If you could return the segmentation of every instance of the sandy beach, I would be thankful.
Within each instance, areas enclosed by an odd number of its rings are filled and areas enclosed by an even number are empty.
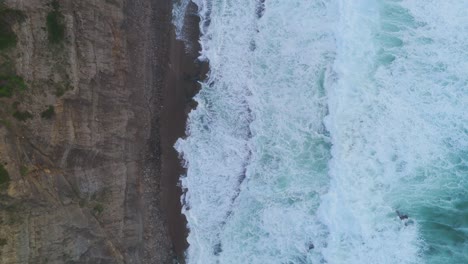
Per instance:
[[[163,260],[159,256],[171,256],[181,263],[185,263],[184,253],[188,245],[186,238],[188,233],[185,216],[181,212],[182,207],[181,202],[182,191],[178,184],[180,175],[185,173],[178,155],[173,146],[179,137],[185,137],[185,131],[187,116],[193,105],[192,98],[198,91],[199,85],[196,80],[202,78],[208,66],[197,63],[199,30],[198,26],[199,20],[197,16],[191,16],[186,19],[188,26],[187,42],[192,48],[188,51],[184,43],[176,39],[174,27],[172,23],[172,3],[168,1],[159,3],[151,3],[152,11],[151,22],[144,27],[144,32],[133,31],[136,35],[135,42],[142,39],[141,35],[148,35],[147,42],[143,44],[145,52],[138,52],[132,57],[135,62],[134,67],[129,67],[135,71],[145,71],[146,80],[134,79],[135,83],[146,82],[147,89],[151,91],[147,97],[151,98],[148,103],[152,113],[150,138],[148,142],[148,158],[145,164],[145,175],[140,187],[143,193],[142,200],[144,250],[143,258],[144,263],[156,263]],[[192,2],[191,9],[196,11],[196,7]],[[131,16],[139,19],[138,13]],[[140,5],[135,3],[130,6],[136,7]],[[140,76],[136,72],[132,76]],[[138,29],[137,25],[132,29]],[[170,261],[166,259],[164,263]]]

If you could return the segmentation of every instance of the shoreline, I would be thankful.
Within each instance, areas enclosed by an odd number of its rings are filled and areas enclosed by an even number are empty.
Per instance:
[[[0,263],[70,263],[160,263],[164,264],[185,263],[184,254],[187,245],[187,223],[181,211],[181,190],[178,186],[179,176],[186,173],[173,146],[177,139],[185,136],[185,125],[188,113],[194,105],[192,98],[199,90],[197,80],[203,66],[196,61],[198,55],[199,21],[192,11],[187,14],[187,24],[191,24],[187,36],[193,48],[187,54],[183,41],[176,40],[172,16],[172,1],[141,0],[83,1],[55,1],[53,10],[49,0],[14,1],[7,0],[4,5],[23,18],[11,22],[11,30],[17,40],[0,59],[5,75],[21,79],[21,84],[27,86],[23,91],[1,99],[7,108],[0,112],[0,134],[6,139],[0,142],[2,171],[7,178],[7,188],[1,189],[0,220],[3,224],[0,234]],[[60,13],[60,22],[64,36],[60,43],[51,44],[48,39],[50,29],[44,23],[51,11]],[[20,120],[14,116],[15,112],[28,114],[28,118]],[[53,109],[53,116],[41,116],[45,109]]]
[[[198,41],[200,36],[199,25],[199,17],[191,12],[198,9],[194,3],[190,1],[185,19],[185,42],[176,38],[174,26],[171,21],[170,39],[168,49],[167,70],[165,76],[162,94],[162,105],[160,118],[161,170],[161,191],[162,207],[166,214],[168,231],[172,242],[173,250],[179,263],[185,263],[185,252],[189,245],[187,241],[188,231],[186,216],[182,213],[181,197],[183,192],[179,184],[179,177],[186,174],[186,170],[182,165],[182,161],[174,147],[177,140],[186,136],[186,124],[189,112],[196,107],[193,98],[201,88],[198,81],[205,78],[208,68],[207,63],[198,62],[199,52],[201,48]]]

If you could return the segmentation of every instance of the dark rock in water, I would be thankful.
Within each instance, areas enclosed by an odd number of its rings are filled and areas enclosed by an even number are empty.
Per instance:
[[[217,243],[214,247],[213,250],[213,254],[217,256],[219,256],[219,255],[222,251],[222,247],[221,243]]]
[[[310,242],[308,246],[309,251],[310,250],[315,248],[314,244],[311,242]]]
[[[257,18],[261,18],[263,15],[265,11],[265,0],[258,0],[257,5],[256,12]]]
[[[397,210],[396,212],[398,216],[400,219],[400,220],[404,220],[409,218],[408,215],[404,214],[402,214]]]
[[[255,51],[256,47],[256,44],[254,40],[253,39],[250,43],[249,47],[250,51]]]

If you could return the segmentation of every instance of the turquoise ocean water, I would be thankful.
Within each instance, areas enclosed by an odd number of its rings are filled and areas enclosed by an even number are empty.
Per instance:
[[[187,192],[182,198],[189,228],[187,263],[225,263],[420,263],[449,264],[468,263],[468,15],[468,1],[458,0],[211,0],[194,0],[199,9],[202,48],[199,59],[210,61],[210,72],[195,100],[199,106],[189,114],[186,138],[180,139],[175,146],[183,159],[188,172],[180,180]],[[183,39],[183,21],[188,0],[175,3],[174,20],[179,37]]]

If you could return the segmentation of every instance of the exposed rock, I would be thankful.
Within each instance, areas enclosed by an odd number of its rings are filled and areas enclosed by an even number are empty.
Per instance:
[[[11,98],[1,98],[0,123],[0,161],[8,171],[11,178],[8,189],[0,191],[0,263],[172,263],[171,244],[160,204],[159,189],[160,174],[158,120],[161,90],[165,68],[167,42],[170,26],[170,1],[133,1],[115,0],[62,0],[58,1],[65,26],[65,39],[59,44],[49,43],[46,23],[47,14],[53,9],[50,0],[6,0],[8,6],[25,12],[26,19],[12,27],[18,38],[16,48],[7,51],[8,58],[13,58],[16,75],[23,77],[28,87],[26,91]],[[18,109],[30,111],[34,117],[21,122],[12,118],[10,107],[14,101],[19,101]],[[40,116],[50,105],[54,107],[54,114],[47,119]]]

